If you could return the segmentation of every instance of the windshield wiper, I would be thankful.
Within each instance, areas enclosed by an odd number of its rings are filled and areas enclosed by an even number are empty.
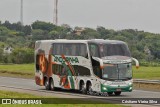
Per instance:
[[[117,80],[119,78],[104,78],[102,79],[109,80]]]

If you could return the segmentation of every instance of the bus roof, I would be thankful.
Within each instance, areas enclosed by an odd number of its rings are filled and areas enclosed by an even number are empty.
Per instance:
[[[49,42],[54,43],[87,43],[88,40],[74,40],[60,39],[57,39],[53,40],[39,40],[35,42],[40,42],[44,43],[48,42],[49,44]]]
[[[109,44],[113,43],[118,44],[125,44],[125,42],[117,40],[110,40],[98,39],[84,40],[74,40],[60,39],[56,39],[54,40],[40,40],[36,41],[36,43],[40,42],[45,43],[87,43],[90,42],[91,43],[102,44],[100,43],[105,44]]]
[[[125,42],[117,40],[111,40],[105,39],[107,40],[101,39],[93,39],[88,42],[99,44],[125,44]]]

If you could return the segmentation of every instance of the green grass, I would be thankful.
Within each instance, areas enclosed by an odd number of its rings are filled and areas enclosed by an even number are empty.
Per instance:
[[[0,75],[3,76],[21,77],[24,78],[34,78],[34,74],[35,70],[34,68],[34,64],[11,64],[9,65],[0,65]],[[136,79],[160,79],[160,67],[144,67],[142,66],[138,69],[137,70],[134,66],[133,69],[133,78]]]
[[[33,74],[34,72],[34,64],[10,64],[8,65],[0,65],[0,70],[8,71],[13,72],[18,72],[25,73],[29,73]]]
[[[9,91],[1,91],[0,89],[0,98],[37,98],[39,97],[31,94],[21,93]]]
[[[53,106],[60,107],[127,107],[122,105],[108,104],[43,104],[41,105],[0,105],[0,106],[4,107],[2,106],[6,107],[4,106],[11,107],[27,107],[25,106],[29,107],[27,106],[32,107],[47,107],[45,106],[50,107],[55,107]],[[36,96],[31,94],[22,93],[7,91],[0,91],[0,98],[36,98],[34,99],[39,98],[44,98],[44,97],[40,96]],[[74,100],[79,103],[79,102],[82,103],[82,101],[80,100]],[[59,102],[58,100],[60,99],[55,99],[54,101],[56,102],[55,100],[57,100],[59,103],[61,100]],[[66,101],[69,100],[68,98]],[[48,97],[45,97],[45,99],[46,98]]]
[[[26,78],[34,78],[34,74],[35,70],[34,68],[34,64],[9,64],[7,65],[0,65],[0,75],[3,76],[19,77]]]
[[[160,67],[144,67],[142,66],[138,69],[137,70],[134,66],[133,69],[133,78],[136,79],[156,79],[160,80]]]

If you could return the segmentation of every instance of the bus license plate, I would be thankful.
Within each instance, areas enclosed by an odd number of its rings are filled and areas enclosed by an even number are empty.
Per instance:
[[[116,91],[120,91],[122,90],[118,88],[117,90],[116,88]]]

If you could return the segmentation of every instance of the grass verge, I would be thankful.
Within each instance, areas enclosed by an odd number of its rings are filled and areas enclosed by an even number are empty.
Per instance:
[[[13,77],[28,78],[34,78],[34,64],[11,64],[7,65],[0,65],[0,76],[8,76]]]
[[[146,67],[142,66],[138,69],[137,70],[134,66],[133,69],[133,78],[136,79],[147,79],[160,80],[160,67]]]
[[[14,104],[16,105],[12,104],[14,105],[0,105],[0,106],[4,107],[3,106],[11,107],[9,106],[14,107],[27,107],[25,106],[29,107],[27,106],[34,107],[47,107],[45,106],[50,107],[55,107],[53,106],[60,107],[127,107],[123,105],[107,104],[50,104],[34,105],[20,105]],[[0,98],[36,98],[34,99],[39,98],[45,98],[41,96],[37,96],[30,94],[22,93],[7,91],[0,91]],[[81,103],[83,102],[80,100],[75,100],[76,102]],[[59,100],[60,99],[56,99],[54,100]],[[69,100],[68,98],[66,101]],[[53,101],[55,102],[57,101]]]

